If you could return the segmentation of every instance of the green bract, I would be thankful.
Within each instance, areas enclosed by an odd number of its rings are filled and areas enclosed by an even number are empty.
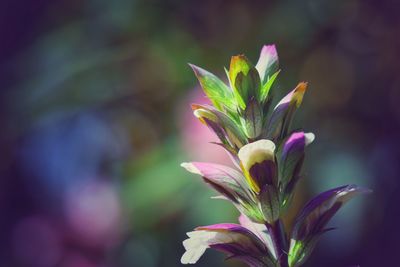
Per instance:
[[[276,120],[268,121],[267,115],[271,102],[270,91],[280,71],[278,68],[278,59],[275,46],[263,46],[257,65],[253,65],[248,58],[243,55],[232,56],[229,69],[227,72],[228,79],[227,84],[222,81],[215,75],[197,66],[190,64],[205,93],[216,109],[230,118],[229,124],[229,128],[235,128],[234,132],[225,133],[218,130],[217,134],[225,148],[236,153],[242,147],[238,145],[237,140],[242,140],[244,134],[246,141],[241,144],[243,145],[262,136],[267,137],[267,129],[274,128],[275,132],[281,129],[278,127],[288,126],[294,110],[279,110],[279,116],[288,116],[285,125],[276,125]],[[204,123],[215,131],[215,127],[206,121],[203,111],[197,111],[198,106],[194,105],[195,115]],[[226,138],[221,136],[226,133]],[[221,128],[227,128],[223,124]]]
[[[232,91],[226,85],[226,84],[213,74],[201,68],[194,65],[190,64],[204,91],[215,107],[220,110],[236,110],[236,104],[233,98]]]

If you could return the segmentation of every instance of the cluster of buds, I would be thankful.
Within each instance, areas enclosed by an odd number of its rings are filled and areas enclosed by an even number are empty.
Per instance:
[[[329,230],[326,225],[331,218],[347,200],[358,194],[369,191],[354,185],[347,185],[330,190],[315,197],[299,213],[291,230],[286,232],[281,220],[292,200],[296,186],[300,178],[306,147],[312,143],[315,137],[313,133],[306,133],[300,130],[292,131],[291,125],[295,112],[300,106],[308,83],[301,82],[272,109],[273,96],[271,88],[280,72],[278,65],[278,56],[274,45],[267,45],[262,48],[258,63],[254,66],[244,55],[232,56],[230,64],[230,69],[226,70],[229,86],[211,73],[194,65],[191,66],[205,93],[213,105],[191,105],[195,116],[215,133],[220,140],[217,144],[223,147],[231,157],[234,168],[213,163],[195,162],[181,164],[185,169],[202,177],[204,181],[220,194],[217,198],[229,200],[240,211],[239,224],[219,224],[199,227],[187,234],[189,238],[182,242],[186,250],[180,261],[184,264],[195,264],[208,247],[227,253],[230,258],[236,258],[253,267],[290,267],[302,265],[309,256],[321,234]]]

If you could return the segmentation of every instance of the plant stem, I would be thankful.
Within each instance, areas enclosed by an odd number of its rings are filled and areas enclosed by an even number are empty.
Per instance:
[[[277,257],[278,265],[280,267],[288,267],[288,261],[287,250],[288,252],[287,244],[287,240],[285,230],[282,222],[279,218],[277,221],[272,224],[267,224],[267,228],[268,228],[270,233]]]

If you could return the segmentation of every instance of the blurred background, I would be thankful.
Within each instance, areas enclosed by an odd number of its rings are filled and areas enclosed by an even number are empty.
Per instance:
[[[334,186],[353,183],[372,188],[375,193],[357,199],[347,205],[329,225],[340,228],[325,235],[306,266],[397,266],[400,234],[399,186],[400,116],[400,38],[400,2],[364,0],[334,1],[329,0],[273,1],[205,0],[201,1],[155,0],[18,1],[2,0],[0,4],[0,174],[0,266],[13,267],[134,267],[179,266],[186,232],[197,226],[223,222],[236,222],[239,213],[227,202],[209,199],[215,194],[196,177],[185,172],[179,165],[184,160],[212,161],[229,164],[223,150],[208,143],[216,138],[191,115],[190,103],[206,101],[187,63],[194,63],[222,77],[232,55],[244,53],[255,63],[263,44],[276,43],[282,71],[274,90],[281,97],[302,80],[309,81],[309,89],[294,125],[316,133],[316,142],[309,148],[304,173],[295,204],[297,210],[313,195]],[[242,266],[238,261],[225,261],[219,253],[208,251],[196,266]]]

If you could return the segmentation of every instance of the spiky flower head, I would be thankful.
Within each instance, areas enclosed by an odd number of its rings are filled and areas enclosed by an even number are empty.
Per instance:
[[[217,249],[254,267],[275,266],[300,266],[310,255],[320,235],[330,229],[325,227],[329,220],[347,200],[359,193],[365,193],[369,191],[353,185],[343,186],[323,193],[312,199],[298,215],[292,230],[287,234],[280,221],[283,214],[290,204],[297,184],[300,178],[306,147],[314,141],[315,137],[313,133],[306,133],[302,130],[292,131],[291,124],[296,111],[301,105],[307,86],[307,82],[301,82],[272,108],[273,96],[271,89],[280,71],[278,65],[278,55],[274,45],[265,45],[261,51],[259,59],[255,66],[243,55],[232,56],[229,69],[226,73],[229,84],[226,84],[215,75],[195,65],[190,65],[213,106],[192,104],[194,115],[214,132],[220,141],[218,145],[222,146],[232,158],[235,168],[212,163],[194,162],[181,164],[188,171],[202,176],[204,181],[219,193],[221,198],[229,200],[240,212],[239,224],[221,224],[199,227],[188,233],[188,239],[183,242],[186,251],[181,260],[184,264],[195,264],[207,248]]]

